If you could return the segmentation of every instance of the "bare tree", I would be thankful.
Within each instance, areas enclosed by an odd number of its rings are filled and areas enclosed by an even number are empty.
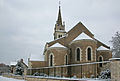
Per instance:
[[[112,43],[112,47],[113,57],[118,58],[120,58],[120,33],[118,32],[116,32],[115,36],[113,36],[111,41],[110,42]]]

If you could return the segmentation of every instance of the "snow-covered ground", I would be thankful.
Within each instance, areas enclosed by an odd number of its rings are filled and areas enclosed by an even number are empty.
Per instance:
[[[95,79],[87,79],[87,78],[86,79],[75,79],[75,78],[56,78],[56,79],[64,79],[64,80],[70,80],[73,81],[73,80],[76,80],[76,81],[78,80],[78,81],[110,81],[110,80],[95,80]],[[6,78],[6,77],[0,76],[0,81],[25,81],[25,80],[18,80],[18,79],[13,79],[13,78]],[[34,78],[43,78],[43,77],[40,77],[40,76],[38,77],[38,76],[34,76]],[[46,77],[46,78],[50,78],[51,79],[52,78],[52,79],[56,77]],[[31,75],[30,77],[32,77]],[[45,78],[45,77],[44,77]]]
[[[50,77],[38,76],[28,76],[26,77],[37,78],[44,78],[51,79],[64,80],[69,81],[67,80],[72,81],[112,81],[109,79],[104,79],[92,78],[73,78],[75,77],[71,78],[61,77]]]
[[[11,78],[7,78],[2,76],[0,76],[0,81],[26,81],[24,80],[20,80]]]

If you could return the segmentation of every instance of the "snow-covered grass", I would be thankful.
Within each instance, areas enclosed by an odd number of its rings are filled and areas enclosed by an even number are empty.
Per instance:
[[[83,79],[77,78],[73,78],[59,77],[50,77],[36,76],[28,76],[26,77],[39,78],[43,78],[52,79],[56,79],[67,80],[71,80],[71,81],[75,80],[78,81],[76,80],[81,81],[112,81],[108,79],[108,80],[103,79],[105,80],[101,79],[101,80],[96,78],[92,79],[93,78],[81,78]],[[20,80],[11,78],[7,78],[2,76],[0,76],[0,81],[26,81],[24,80]]]
[[[61,77],[52,77],[48,76],[50,77],[38,76],[28,76],[26,77],[37,78],[41,78],[54,79],[64,80],[68,80],[73,81],[73,80],[78,81],[112,81],[109,79],[105,79],[93,78],[73,78]]]
[[[2,76],[0,76],[0,81],[26,81],[24,80],[20,80],[11,78],[7,78]]]

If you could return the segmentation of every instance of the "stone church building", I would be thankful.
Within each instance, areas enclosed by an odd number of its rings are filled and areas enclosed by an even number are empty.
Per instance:
[[[110,51],[110,47],[106,45],[100,41],[93,37],[95,36],[80,22],[75,25],[72,29],[67,32],[66,32],[65,28],[65,24],[62,20],[61,11],[61,7],[59,6],[58,16],[54,29],[54,34],[53,32],[54,38],[54,40],[46,43],[45,47],[44,48],[44,54],[43,52],[44,57],[44,61],[39,62],[32,62],[31,60],[30,66],[36,68],[46,67],[63,66],[67,66],[65,67],[63,67],[63,76],[70,76],[83,77],[83,76],[87,77],[91,77],[91,75],[98,76],[101,70],[101,68],[102,68],[106,66],[107,67],[106,65],[101,63],[99,64],[95,64],[87,65],[76,67],[67,67],[68,64],[69,65],[82,64],[87,63],[91,63],[104,61],[108,61],[112,56],[112,52]],[[60,68],[56,68],[56,75],[59,75],[61,72]],[[53,70],[49,71],[49,74],[53,74]],[[36,67],[35,67],[35,63],[38,66]]]

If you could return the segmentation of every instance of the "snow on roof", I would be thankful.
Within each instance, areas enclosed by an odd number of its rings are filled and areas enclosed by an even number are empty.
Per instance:
[[[16,62],[11,62],[10,65],[16,65],[18,63]]]
[[[55,44],[50,47],[66,47],[58,43]]]
[[[101,46],[96,50],[110,50],[108,48]]]
[[[37,59],[35,58],[31,58],[30,61],[44,61],[44,59],[42,58]]]
[[[83,32],[79,35],[79,36],[74,39],[75,40],[88,39],[92,39],[93,41],[93,39]]]
[[[44,61],[44,56],[39,54],[33,54],[35,55],[32,54],[30,58],[31,61]]]

